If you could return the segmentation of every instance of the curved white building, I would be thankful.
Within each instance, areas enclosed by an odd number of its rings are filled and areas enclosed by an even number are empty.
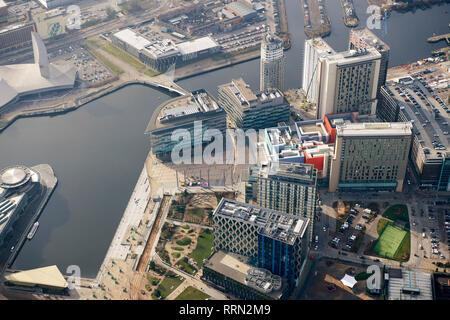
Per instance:
[[[14,102],[22,96],[49,91],[74,88],[76,76],[76,71],[74,67],[69,64],[65,64],[49,63],[47,51],[41,37],[36,33],[32,31],[32,38],[34,58],[34,63],[30,64],[20,64],[0,66],[0,109],[9,103]]]

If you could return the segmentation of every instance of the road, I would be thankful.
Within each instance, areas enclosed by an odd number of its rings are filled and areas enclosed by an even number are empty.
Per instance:
[[[342,259],[348,259],[356,261],[360,263],[378,259],[385,265],[395,267],[401,266],[425,270],[432,268],[434,270],[429,259],[431,255],[431,244],[428,231],[432,228],[439,230],[438,223],[443,222],[438,219],[429,219],[427,202],[435,199],[433,196],[429,197],[421,192],[401,193],[378,193],[368,192],[363,195],[360,193],[331,193],[323,192],[320,196],[322,203],[322,212],[320,217],[320,221],[316,222],[315,227],[314,234],[319,236],[318,250],[313,250],[312,253],[318,256],[340,257]],[[336,224],[336,212],[332,207],[332,203],[339,200],[346,201],[361,201],[365,203],[376,202],[380,204],[388,201],[390,205],[400,203],[404,203],[408,208],[410,223],[411,247],[410,260],[401,264],[399,262],[387,259],[366,256],[366,259],[359,259],[369,241],[377,236],[376,226],[381,215],[367,226],[367,238],[361,246],[358,253],[345,252],[346,255],[338,254],[339,250],[330,247],[328,243],[335,232]],[[438,240],[440,240],[440,247],[443,252],[447,245],[441,231],[438,236]],[[422,231],[424,227],[427,232],[426,239],[422,239]],[[322,229],[328,224],[325,233]],[[356,218],[352,224],[359,223]],[[423,246],[424,250],[419,249],[419,245]],[[313,243],[313,248],[316,244],[317,243]],[[420,214],[423,210],[424,214]]]
[[[67,48],[72,44],[81,42],[92,37],[134,24],[137,24],[147,20],[160,14],[168,9],[170,4],[166,1],[161,1],[161,6],[155,9],[136,14],[132,14],[106,22],[98,24],[97,25],[80,30],[76,30],[73,34],[69,34],[60,39],[46,41],[46,45],[48,53],[51,53],[63,48]],[[20,50],[18,50],[0,55],[0,65],[10,64],[12,63],[16,64],[24,62],[33,58],[33,54],[31,46]]]

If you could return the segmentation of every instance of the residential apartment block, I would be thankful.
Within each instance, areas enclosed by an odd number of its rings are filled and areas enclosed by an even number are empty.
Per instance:
[[[225,110],[227,114],[227,118],[231,126],[245,130],[250,129],[262,129],[276,126],[280,122],[288,122],[290,114],[290,106],[281,91],[277,89],[271,89],[261,92],[255,94],[242,78],[234,80],[230,83],[222,85],[218,87],[218,102]]]
[[[402,191],[411,144],[412,132],[412,125],[408,122],[402,123],[359,123],[342,125],[337,127],[336,137],[335,154],[332,160],[329,184],[329,191],[334,192],[338,190],[345,191],[370,190],[389,190],[398,192]]]
[[[308,237],[312,242],[314,218],[316,212],[317,190],[317,174],[312,164],[280,163],[278,165],[260,173],[258,180],[257,202],[260,206],[293,215],[308,218],[311,224]]]
[[[273,35],[267,34],[261,43],[260,73],[260,90],[263,91],[270,89],[278,89],[282,91],[284,90],[285,73],[286,65],[286,57],[285,57],[281,39]]]

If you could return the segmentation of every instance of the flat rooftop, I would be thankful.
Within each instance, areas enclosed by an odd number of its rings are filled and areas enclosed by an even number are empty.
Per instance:
[[[245,16],[257,13],[256,12],[253,8],[248,5],[242,3],[237,1],[236,1],[228,4],[227,7],[237,12],[239,15],[244,16]]]
[[[364,46],[371,46],[375,47],[378,51],[389,51],[390,47],[373,33],[372,31],[367,28],[363,28],[361,29],[351,29],[351,31],[350,32],[354,34],[354,36],[358,38],[361,45]]]
[[[307,43],[316,50],[317,53],[322,56],[330,54],[334,54],[336,53],[334,49],[325,41],[321,38],[312,38],[314,39],[310,39],[306,40]]]
[[[0,29],[0,33],[4,33],[9,31],[21,28],[25,26],[27,26],[31,23],[19,23],[15,24],[9,25],[2,29]]]
[[[188,55],[194,53],[203,51],[218,47],[219,46],[212,38],[208,36],[209,37],[204,37],[193,40],[180,43],[176,45],[178,49],[182,55]]]
[[[230,83],[218,86],[224,90],[227,90],[239,100],[242,108],[245,110],[249,108],[255,108],[262,107],[279,105],[285,102],[284,95],[280,90],[276,89],[269,89],[263,92],[259,92],[255,93],[250,87],[241,77],[237,79],[233,79]]]
[[[113,36],[122,41],[126,43],[137,50],[141,50],[145,48],[147,46],[151,45],[151,42],[145,38],[140,35],[136,32],[132,30],[127,28],[120,31],[116,32]]]
[[[279,299],[282,294],[282,288],[285,283],[285,280],[278,276],[273,274],[268,270],[256,268],[248,264],[248,257],[240,255],[229,253],[219,250],[212,255],[204,264],[204,266],[240,283],[253,288],[260,292],[272,297],[275,299]]]
[[[400,110],[406,119],[412,123],[413,129],[413,133],[417,138],[424,151],[424,157],[427,159],[435,159],[445,157],[445,153],[450,151],[450,125],[450,113],[446,112],[449,110],[444,101],[444,107],[435,99],[430,91],[418,80],[414,80],[412,84],[407,85],[399,84],[391,84],[386,86],[387,91],[396,101],[400,108]],[[394,89],[399,87],[399,90]]]
[[[161,39],[163,40],[159,40],[153,41],[143,49],[143,51],[156,59],[158,59],[179,54],[179,50],[173,41],[169,39]]]
[[[431,274],[423,272],[418,272],[406,270],[402,270],[402,277],[390,277],[389,281],[388,290],[388,294],[389,300],[433,300],[432,285],[432,281]]]
[[[374,123],[355,123],[345,124],[337,127],[337,135],[339,136],[352,137],[350,136],[359,137],[363,137],[372,136],[377,137],[400,136],[408,136],[412,135],[412,124],[408,122],[376,122]]]
[[[243,222],[256,225],[258,229],[259,234],[285,243],[290,245],[294,244],[296,240],[302,238],[309,224],[309,219],[284,213],[269,209],[229,199],[223,198],[214,212],[213,215],[219,215],[228,217],[235,220],[239,220]]]
[[[188,122],[192,122],[196,120],[201,120],[202,116],[209,112],[219,112],[222,110],[212,96],[203,89],[192,91],[190,95],[183,96],[172,99],[162,104],[156,112],[155,110],[156,119],[152,118],[147,128],[146,133],[156,129],[161,129]]]
[[[332,55],[328,55],[326,59],[331,62],[334,62],[340,65],[351,64],[359,62],[363,62],[372,60],[377,59],[381,59],[381,54],[374,48],[370,47],[362,50],[350,50],[333,54]]]
[[[314,184],[316,178],[313,164],[308,164],[304,163],[300,164],[296,163],[284,163],[280,162],[277,167],[271,169],[268,173],[268,178],[278,178],[282,180],[286,179],[297,182],[302,183]]]
[[[356,123],[357,121],[353,113],[340,113],[338,114],[326,114],[325,117],[324,121],[329,123],[332,128],[336,128],[337,125]]]

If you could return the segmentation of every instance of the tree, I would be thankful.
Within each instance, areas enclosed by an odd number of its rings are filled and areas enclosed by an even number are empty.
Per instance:
[[[112,7],[108,7],[106,8],[107,20],[109,20],[114,19],[116,16],[116,12]]]
[[[139,2],[139,0],[130,0],[129,5],[129,11],[134,12],[136,12],[142,10],[142,8]]]

